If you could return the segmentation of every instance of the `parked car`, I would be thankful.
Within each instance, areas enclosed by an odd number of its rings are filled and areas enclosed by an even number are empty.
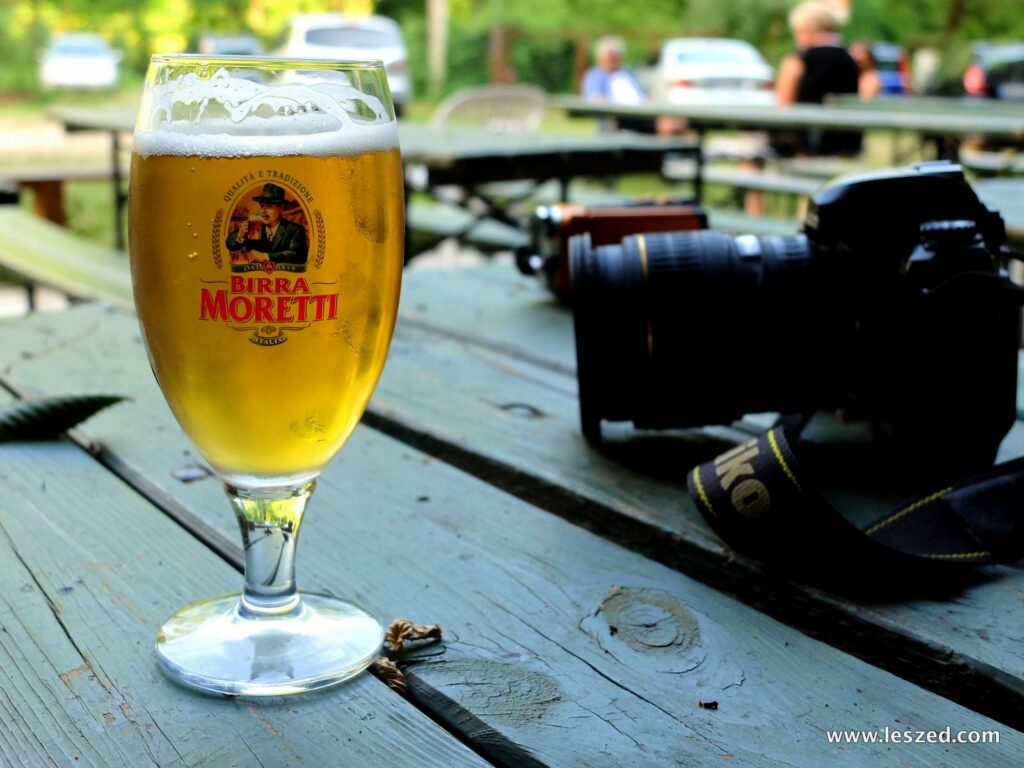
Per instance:
[[[122,58],[121,52],[111,48],[103,38],[95,34],[78,32],[56,36],[45,51],[40,63],[39,77],[41,85],[45,88],[101,89],[114,87],[118,80],[119,65]]]
[[[677,38],[664,41],[656,64],[649,80],[650,98],[677,103],[699,103],[769,105],[774,104],[774,70],[754,46],[742,40],[707,38]]]
[[[223,35],[205,34],[200,37],[195,50],[200,54],[213,56],[230,55],[238,55],[257,56],[263,53],[263,46],[257,38],[248,34]]]
[[[408,65],[408,53],[398,24],[392,19],[381,16],[355,16],[339,14],[293,16],[285,35],[285,42],[277,53],[284,56],[323,59],[380,59],[384,63],[396,111],[399,115],[411,99],[412,91]]]
[[[1024,100],[1024,42],[998,44],[976,44],[973,49],[974,60],[964,73],[963,86],[966,95],[1000,99]]]
[[[871,52],[876,64],[882,94],[902,95],[910,93],[910,62],[908,54],[904,48],[894,43],[880,42],[871,45]]]

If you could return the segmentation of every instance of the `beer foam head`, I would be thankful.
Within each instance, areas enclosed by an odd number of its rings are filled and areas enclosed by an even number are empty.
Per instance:
[[[173,80],[151,83],[144,97],[134,139],[134,150],[141,155],[172,155],[234,157],[261,155],[347,155],[398,147],[396,123],[381,100],[340,80],[329,80],[264,83],[233,75],[223,67],[206,79],[191,71]]]

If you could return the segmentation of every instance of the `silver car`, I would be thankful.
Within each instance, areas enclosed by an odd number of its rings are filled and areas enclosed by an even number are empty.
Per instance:
[[[397,113],[401,114],[413,94],[409,75],[408,54],[399,26],[394,20],[381,16],[352,16],[340,14],[320,14],[294,16],[289,23],[284,43],[277,53],[287,57],[326,59],[381,59],[385,65],[390,89]]]
[[[691,103],[761,105],[774,105],[774,70],[755,47],[743,40],[710,38],[677,38],[663,42],[657,64],[650,74],[648,83],[651,99],[676,103]]]
[[[117,83],[121,52],[111,48],[103,38],[96,34],[78,32],[60,35],[54,38],[41,59],[39,75],[41,85],[45,88],[100,89],[114,87]]]

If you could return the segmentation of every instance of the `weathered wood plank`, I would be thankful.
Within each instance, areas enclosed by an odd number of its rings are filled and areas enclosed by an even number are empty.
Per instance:
[[[728,552],[706,525],[685,491],[685,469],[714,455],[723,446],[709,437],[687,441],[652,435],[632,441],[606,456],[589,448],[579,435],[575,382],[545,369],[559,367],[573,348],[569,314],[544,301],[541,289],[499,267],[452,274],[412,272],[405,281],[403,318],[446,333],[448,341],[400,326],[388,367],[374,401],[373,412],[386,421],[370,422],[518,493],[547,508],[655,558],[767,607],[772,613],[858,655],[939,692],[1019,724],[1024,722],[1024,649],[1021,645],[1019,596],[1024,589],[1024,575],[1017,567],[990,569],[956,599],[923,599],[877,604],[857,602],[778,581]],[[852,487],[850,478],[830,478],[822,487],[851,517],[870,518],[906,497],[867,485]],[[1019,424],[1004,446],[1001,460],[1024,453],[1024,429]],[[515,347],[530,338],[540,339],[542,368],[528,364],[529,350]]]
[[[83,239],[52,223],[35,217],[16,206],[0,205],[0,265],[36,282],[54,287],[74,297],[107,301],[125,308],[132,308],[133,302],[127,257],[117,251]]]
[[[522,275],[511,264],[499,263],[463,270],[417,268],[414,261],[404,280],[400,308],[401,320],[426,328],[440,330],[449,335],[468,340],[518,358],[574,375],[576,363],[574,346],[565,344],[567,338],[572,339],[572,314],[544,288],[540,278]]]
[[[292,702],[286,707],[204,697],[175,686],[158,671],[152,647],[156,627],[174,610],[208,592],[238,589],[240,575],[114,476],[98,469],[95,460],[67,442],[0,445],[0,765],[350,765],[394,765],[409,760],[430,764],[481,765],[485,763],[375,679],[365,676],[335,692]]]
[[[948,754],[940,744],[839,749],[826,743],[824,729],[900,727],[995,727],[992,722],[800,634],[684,576],[583,531],[372,430],[361,429],[321,480],[298,569],[305,587],[342,591],[384,615],[407,615],[444,625],[448,641],[442,649],[428,649],[413,668],[413,695],[453,728],[470,735],[480,750],[508,764],[528,764],[532,759],[562,765],[719,765],[724,758],[738,765],[896,765],[909,760],[925,765],[948,766]],[[85,307],[58,317],[35,317],[0,338],[0,358],[9,363],[3,377],[26,391],[43,392],[74,384],[77,389],[131,391],[134,401],[96,416],[88,427],[125,466],[133,466],[227,535],[234,525],[213,479],[182,485],[166,473],[186,447],[148,376],[131,319]],[[1024,736],[1002,727],[1002,745],[964,750],[963,765],[1009,765]],[[99,367],[78,341],[83,333],[108,352],[108,364]],[[700,709],[698,700],[717,700],[718,710]]]

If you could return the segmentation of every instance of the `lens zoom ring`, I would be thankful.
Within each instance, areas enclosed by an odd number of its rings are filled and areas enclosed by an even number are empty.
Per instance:
[[[721,249],[723,236],[719,233],[707,231],[680,233],[656,233],[640,236],[646,248],[647,274],[649,282],[657,285],[662,281],[679,282],[702,276],[704,271],[709,252],[713,253]]]

